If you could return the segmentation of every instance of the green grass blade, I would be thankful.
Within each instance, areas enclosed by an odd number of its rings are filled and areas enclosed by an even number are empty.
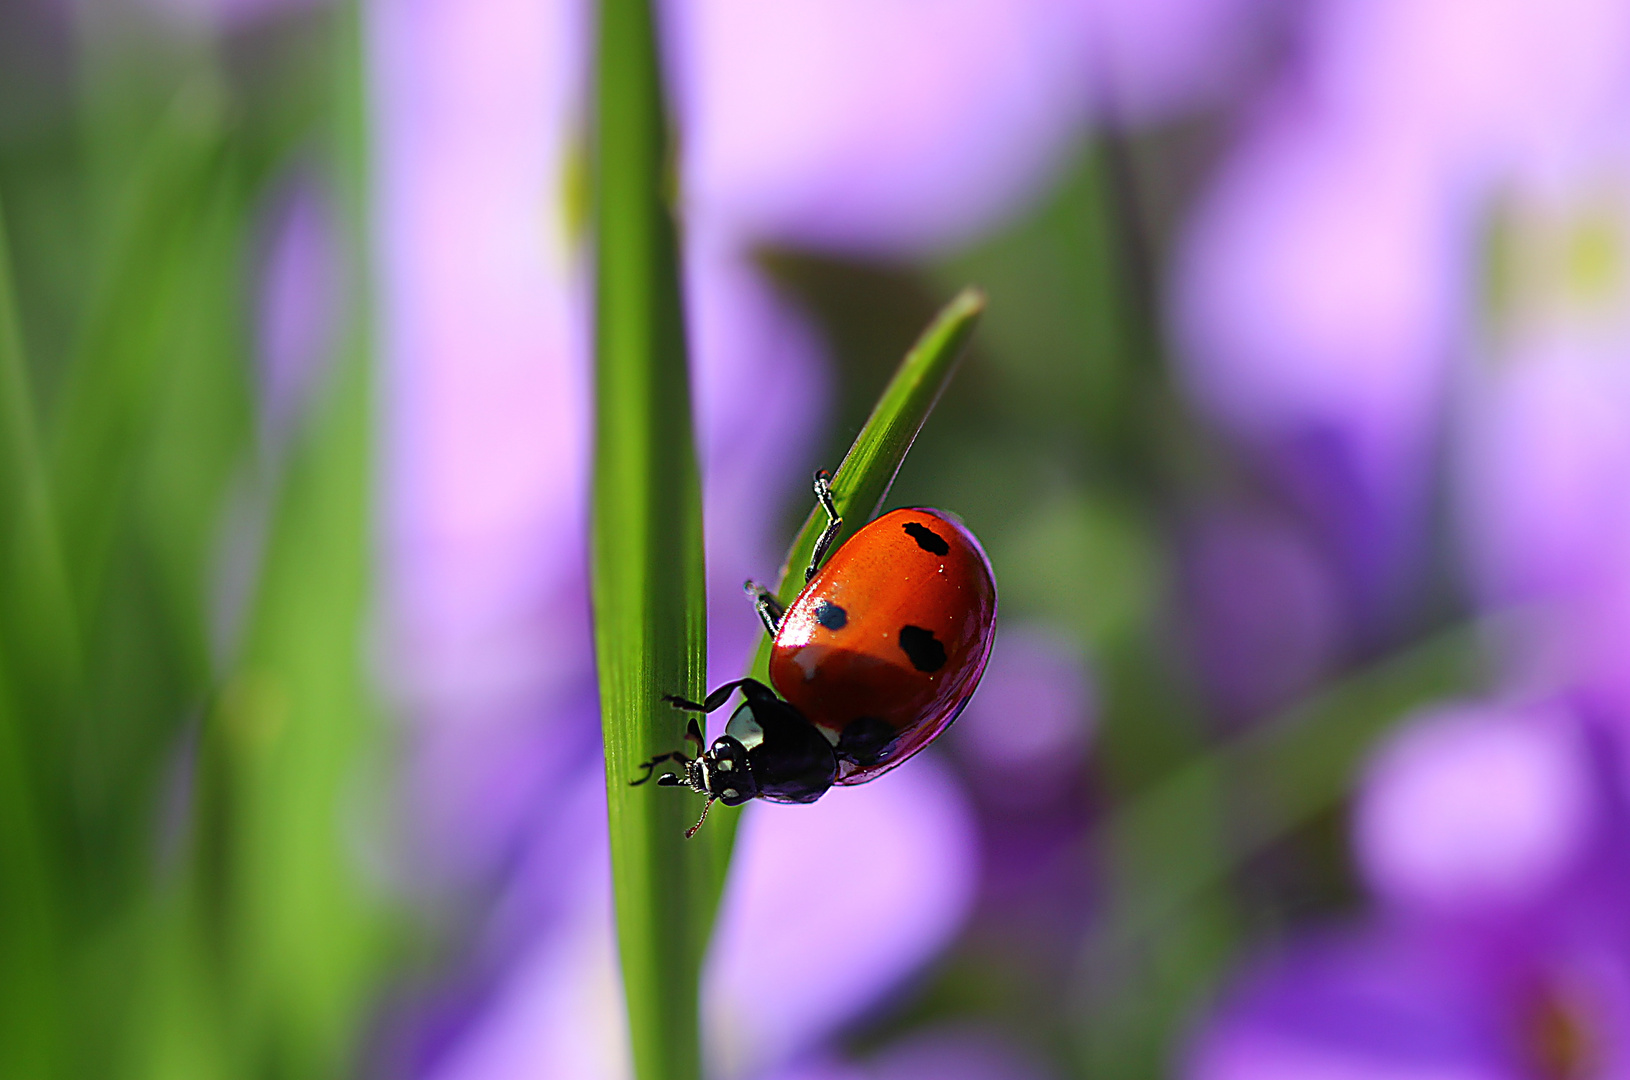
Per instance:
[[[259,1028],[243,1041],[245,1071],[263,1046],[274,1046],[289,1076],[341,1076],[354,1059],[394,924],[358,866],[343,829],[379,732],[364,662],[370,594],[371,381],[365,342],[358,341],[339,364],[331,400],[320,402],[307,443],[292,463],[281,496],[245,663],[216,706],[216,748],[228,757],[233,859],[228,889],[238,998],[233,1004]]]
[[[46,637],[44,644],[68,636],[67,604],[38,443],[34,403],[18,327],[3,206],[0,206],[0,525],[5,531],[0,546],[5,562],[0,589],[8,600],[3,639],[7,647],[0,668],[0,957],[7,958],[0,965],[0,1075],[45,1075],[59,1034],[60,993],[51,860],[42,843],[31,749],[6,668],[27,662],[17,651],[25,623],[31,615],[46,620],[33,631]]]
[[[156,123],[133,174],[119,194],[100,268],[80,322],[80,335],[54,409],[50,435],[54,481],[70,563],[78,575],[98,579],[122,503],[109,490],[110,478],[120,494],[138,462],[137,448],[150,422],[180,325],[190,313],[185,300],[201,227],[218,206],[226,146],[205,93],[188,84]],[[83,607],[97,587],[75,580],[77,602]]]
[[[26,649],[16,660],[59,687],[73,680],[82,661],[37,418],[37,409],[17,318],[3,203],[0,206],[0,434],[0,494],[6,563],[0,573],[14,625],[8,635],[13,651]]]
[[[650,785],[632,789],[639,762],[683,746],[684,717],[661,700],[664,692],[699,698],[705,691],[705,609],[700,488],[694,451],[676,230],[664,197],[670,150],[649,0],[602,0],[599,14],[596,203],[598,215],[597,350],[597,411],[591,543],[592,579],[617,923],[635,1069],[642,1080],[693,1080],[701,1075],[696,998],[720,836],[708,829],[688,843],[682,835],[700,808],[698,799]]]

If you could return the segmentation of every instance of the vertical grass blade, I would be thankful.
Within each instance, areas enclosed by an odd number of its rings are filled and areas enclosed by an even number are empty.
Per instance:
[[[682,835],[699,809],[698,800],[650,786],[630,788],[639,762],[683,746],[683,717],[661,700],[665,692],[699,698],[705,691],[705,619],[701,502],[693,439],[675,224],[664,199],[670,151],[652,12],[648,0],[602,0],[599,9],[596,207],[597,212],[596,429],[591,548],[593,595],[618,933],[635,1067],[642,1080],[693,1080],[701,1075],[696,996],[719,835],[706,829],[688,843]]]

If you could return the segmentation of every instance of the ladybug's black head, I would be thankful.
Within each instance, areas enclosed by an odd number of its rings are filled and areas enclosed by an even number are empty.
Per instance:
[[[657,781],[660,786],[686,786],[709,797],[700,818],[685,834],[688,840],[700,828],[714,802],[721,801],[730,806],[739,805],[759,795],[759,787],[749,767],[747,752],[738,740],[727,734],[718,738],[706,752],[693,759],[685,759],[681,754],[672,755],[685,763],[686,773],[683,779],[671,773],[662,775]]]
[[[695,773],[690,786],[730,806],[740,805],[757,796],[760,790],[748,763],[748,752],[736,738],[726,734],[717,738],[707,752],[689,766]]]
[[[703,704],[670,697],[671,703],[694,712],[706,712],[723,704],[738,685],[746,698],[729,719],[725,731],[704,752],[702,730],[694,719],[688,725],[686,738],[695,746],[698,755],[691,759],[682,750],[661,754],[644,763],[645,774],[629,782],[636,786],[651,780],[656,767],[668,760],[684,765],[684,777],[668,772],[655,777],[659,787],[687,787],[708,797],[701,818],[685,835],[693,836],[715,800],[734,807],[761,796],[776,801],[806,803],[817,799],[834,784],[838,765],[830,742],[815,726],[763,684],[747,678],[714,691]]]

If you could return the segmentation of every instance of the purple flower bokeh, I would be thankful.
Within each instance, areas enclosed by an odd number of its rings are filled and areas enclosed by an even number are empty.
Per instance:
[[[1310,6],[1301,54],[1249,123],[1246,135],[1189,222],[1172,297],[1187,393],[1258,459],[1262,474],[1316,525],[1350,596],[1386,597],[1388,609],[1355,613],[1357,633],[1407,617],[1427,562],[1429,496],[1444,494],[1453,522],[1441,539],[1473,613],[1488,616],[1500,703],[1447,707],[1407,727],[1376,755],[1354,806],[1354,854],[1376,904],[1354,927],[1293,942],[1226,993],[1196,1044],[1187,1075],[1206,1080],[1287,1077],[1598,1077],[1630,1075],[1630,940],[1622,921],[1628,877],[1624,761],[1630,701],[1630,509],[1624,429],[1630,332],[1630,173],[1623,168],[1630,86],[1630,8],[1609,1],[1331,1]]]
[[[1185,385],[1201,409],[1258,455],[1265,474],[1314,522],[1345,584],[1354,632],[1371,641],[1408,616],[1425,562],[1429,496],[1435,492],[1446,443],[1462,462],[1451,504],[1473,509],[1460,534],[1481,574],[1479,599],[1494,599],[1487,551],[1547,550],[1550,524],[1532,497],[1557,498],[1609,465],[1616,448],[1575,452],[1560,479],[1557,456],[1541,445],[1545,393],[1517,370],[1555,350],[1556,306],[1527,304],[1541,277],[1519,271],[1537,257],[1533,235],[1506,219],[1532,201],[1531,188],[1572,189],[1575,210],[1623,201],[1624,176],[1602,173],[1599,159],[1622,154],[1630,80],[1630,15],[1622,4],[1585,0],[1549,5],[1522,1],[1329,2],[1311,6],[1299,60],[1260,105],[1241,142],[1200,203],[1181,242],[1171,304]],[[1513,302],[1551,328],[1541,332],[1531,318],[1516,341],[1495,333]],[[1623,237],[1596,237],[1598,270],[1615,265]],[[1630,287],[1620,271],[1617,281],[1594,282],[1622,312]],[[1623,319],[1614,334],[1593,342],[1599,356],[1624,351]],[[1553,435],[1566,440],[1560,427],[1589,418],[1556,408]],[[1527,392],[1499,388],[1513,382],[1531,383]]]
[[[1630,407],[1630,162],[1630,124],[1625,130],[1578,153],[1530,161],[1512,174],[1499,208],[1495,276],[1496,293],[1483,343],[1465,373],[1453,475],[1460,491],[1460,521],[1474,594],[1489,609],[1519,608],[1526,623],[1510,636],[1507,652],[1521,657],[1521,677],[1538,687],[1565,686],[1593,693],[1621,712],[1630,702],[1630,499],[1623,478],[1630,467],[1630,440],[1621,418]]]
[[[938,952],[959,927],[971,900],[975,870],[969,810],[948,773],[926,758],[900,771],[899,783],[845,791],[812,807],[753,806],[747,813],[704,980],[705,1031],[716,1076],[769,1076],[816,1050],[823,1039],[891,991]],[[603,802],[585,791],[558,823],[595,839],[590,856],[558,879],[553,915],[509,957],[505,979],[465,1020],[459,1038],[419,1074],[443,1079],[542,1076],[630,1077],[625,1016],[617,973]],[[834,870],[852,864],[853,875]]]
[[[888,255],[939,250],[989,226],[1033,196],[1094,121],[1166,117],[1219,94],[1264,33],[1274,3],[1250,0],[960,0],[924,5],[913,0],[704,0],[668,5],[674,92],[686,142],[684,170],[688,215],[694,220],[729,221],[733,232],[760,240]]]
[[[345,285],[336,220],[326,192],[316,178],[301,171],[286,182],[271,208],[257,291],[258,393],[263,441],[281,448],[319,383],[339,343],[341,312],[346,309]]]
[[[815,5],[777,0],[710,0],[671,5],[676,95],[686,137],[685,184],[693,218],[729,218],[742,233],[779,241],[875,251],[923,249],[966,234],[997,216],[1034,188],[1080,128],[1086,103],[1070,5],[1051,0],[1021,0],[1013,5],[963,0],[928,8],[908,0],[843,0]]]
[[[541,825],[542,800],[561,774],[594,767],[594,689],[584,566],[589,419],[585,296],[564,193],[580,98],[582,29],[573,6],[511,3],[376,5],[368,29],[373,74],[382,402],[383,659],[404,727],[411,858],[426,860],[418,880],[469,883],[492,874],[532,844],[567,843],[568,837]]]
[[[1059,994],[1067,981],[1070,950],[1060,943],[1079,941],[1096,911],[1100,882],[1089,859],[1081,858],[1096,807],[1089,768],[1097,721],[1097,687],[1076,640],[1045,624],[1014,620],[1001,624],[981,688],[943,741],[955,756],[978,813],[982,873],[977,906],[969,928],[973,951],[1035,983],[1056,986]]]
[[[1246,444],[1267,476],[1309,522],[1341,579],[1346,622],[1361,636],[1375,637],[1393,620],[1418,574],[1431,474],[1420,466],[1431,458],[1451,343],[1460,321],[1453,220],[1425,165],[1355,122],[1328,115],[1321,102],[1273,101],[1206,194],[1190,222],[1172,288],[1183,384],[1203,412]]]
[[[1334,665],[1342,645],[1340,592],[1325,560],[1295,524],[1270,511],[1218,506],[1202,509],[1186,532],[1182,562],[1185,627],[1200,684],[1217,716],[1226,725],[1240,725],[1286,705],[1310,689]]]
[[[1236,987],[1229,1005],[1196,1048],[1184,1075],[1197,1080],[1562,1080],[1623,1076],[1630,1063],[1623,1034],[1630,1029],[1630,988],[1620,941],[1588,938],[1485,953],[1467,953],[1434,937],[1381,928],[1307,941],[1262,967]]]
[[[1054,802],[1078,777],[1095,733],[1097,704],[1094,684],[1082,661],[1080,648],[1070,639],[1043,625],[1014,621],[1001,624],[979,692],[969,703],[948,741],[968,764],[975,792],[983,800],[1011,810],[1024,810]]]
[[[1555,704],[1522,708],[1469,705],[1441,708],[1398,733],[1372,761],[1353,810],[1356,859],[1372,889],[1397,909],[1451,917],[1519,910],[1551,898],[1586,852],[1600,808],[1584,729],[1565,708]]]
[[[1361,792],[1355,826],[1359,863],[1379,905],[1358,926],[1303,937],[1255,967],[1232,988],[1195,1042],[1185,1074],[1195,1080],[1273,1080],[1292,1077],[1390,1080],[1423,1077],[1559,1080],[1626,1075],[1630,1067],[1630,935],[1623,921],[1630,867],[1624,791],[1593,752],[1591,727],[1560,703],[1529,706],[1459,705],[1423,716],[1397,735],[1374,760]]]

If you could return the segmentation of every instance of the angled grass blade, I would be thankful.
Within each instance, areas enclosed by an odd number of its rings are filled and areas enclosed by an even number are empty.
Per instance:
[[[910,448],[955,371],[956,365],[984,310],[985,296],[977,289],[965,288],[938,313],[904,358],[831,479],[832,497],[845,524],[833,544],[833,551],[878,514]],[[802,568],[807,565],[825,523],[824,513],[814,506],[789,550],[773,592],[784,603],[790,603],[804,587]],[[753,666],[754,678],[767,677],[768,641],[762,644]]]

